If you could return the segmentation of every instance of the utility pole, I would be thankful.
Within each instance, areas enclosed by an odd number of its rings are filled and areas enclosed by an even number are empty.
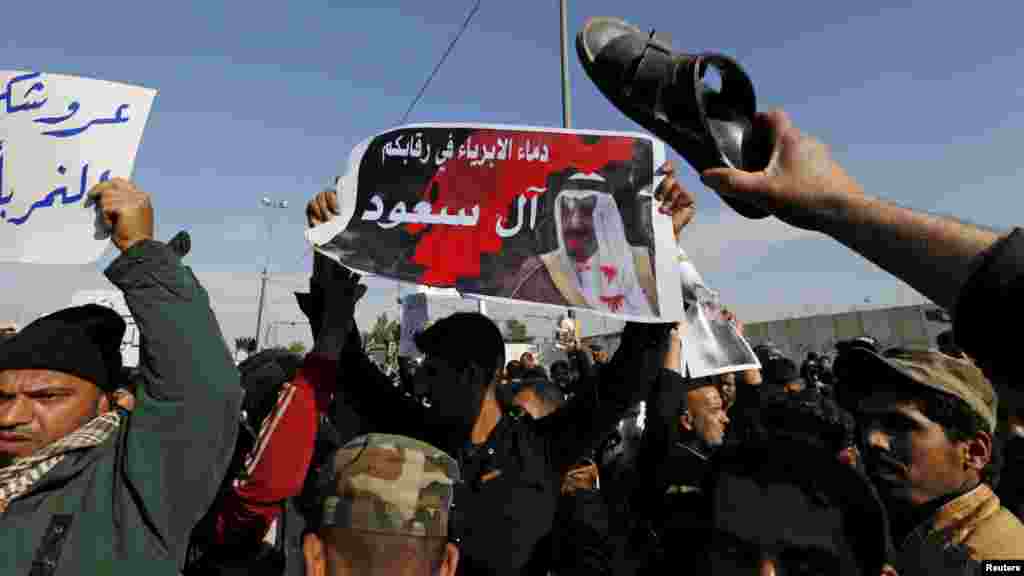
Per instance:
[[[256,333],[256,351],[259,351],[261,327],[262,327],[262,319],[264,307],[266,285],[268,278],[268,269],[264,267],[261,277],[261,283],[259,297]]]
[[[266,286],[269,276],[270,255],[272,235],[272,222],[268,217],[267,222],[268,235],[267,254],[265,264],[261,278],[261,285],[259,295],[256,332],[255,336],[256,350],[258,352],[260,348],[260,342],[265,299]],[[265,196],[261,202],[264,207],[283,209],[288,208],[288,202],[285,200],[275,202]]]
[[[567,17],[568,15],[567,0],[560,0],[560,29],[561,51],[561,70],[563,125],[564,128],[571,128],[571,111],[570,102],[571,98],[569,81],[568,42]]]
[[[568,24],[567,26],[568,13],[567,0],[560,0],[560,40],[561,62],[561,84],[563,128],[571,128],[571,98],[569,78],[568,43]],[[574,312],[570,307],[567,312],[567,317],[573,321],[577,338],[580,330],[579,322]]]

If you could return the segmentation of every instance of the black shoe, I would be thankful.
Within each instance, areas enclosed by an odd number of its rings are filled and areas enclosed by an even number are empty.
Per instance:
[[[648,34],[622,20],[614,18],[590,18],[577,37],[577,50],[582,66],[601,91],[620,111],[670,145],[699,172],[715,167],[730,167],[748,171],[759,171],[767,166],[771,152],[771,142],[761,132],[752,129],[756,110],[754,89],[750,79],[734,60],[724,55],[709,53],[692,55],[673,52],[667,36],[652,32]],[[765,218],[769,213],[743,202],[722,197],[734,209],[747,218]],[[703,82],[708,67],[715,69],[721,78],[721,91],[716,91]]]

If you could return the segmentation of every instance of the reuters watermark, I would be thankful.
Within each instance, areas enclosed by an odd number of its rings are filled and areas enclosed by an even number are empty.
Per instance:
[[[1024,560],[1000,560],[996,561],[983,561],[983,572],[986,574],[1024,574]]]

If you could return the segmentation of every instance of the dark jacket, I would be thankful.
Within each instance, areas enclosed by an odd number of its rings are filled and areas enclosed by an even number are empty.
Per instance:
[[[709,469],[709,459],[685,445],[679,427],[679,410],[684,404],[687,393],[701,381],[685,378],[674,370],[662,369],[648,402],[646,427],[635,471],[631,477],[623,477],[618,481],[624,485],[608,487],[620,494],[627,490],[629,518],[617,518],[615,525],[628,532],[629,549],[628,570],[622,570],[622,574],[663,574],[663,566],[672,566],[682,573],[692,573],[696,554],[690,543],[692,531],[704,529],[699,515],[702,500],[701,487]]]
[[[1010,437],[1004,448],[1004,462],[1000,482],[997,493],[1003,505],[1019,518],[1024,518],[1024,437]]]
[[[700,573],[701,551],[695,545],[705,533],[707,521],[704,516],[705,500],[702,491],[703,485],[710,468],[708,458],[681,444],[677,444],[671,448],[652,476],[654,483],[650,495],[655,505],[644,512],[649,522],[651,536],[648,569],[642,574],[663,574],[663,566],[675,566],[682,573]]]
[[[618,556],[621,552],[622,545],[613,538],[612,525],[614,518],[605,494],[597,490],[581,490],[568,494],[563,494],[558,502],[553,540],[553,571],[556,576],[619,576],[622,572]]]
[[[457,486],[455,497],[456,514],[451,532],[461,538],[459,574],[547,574],[550,554],[550,539],[563,473],[580,457],[588,454],[605,438],[628,408],[646,397],[666,351],[658,328],[628,328],[614,359],[597,370],[592,385],[581,386],[581,393],[559,410],[543,419],[503,417],[484,445],[472,450],[451,448],[469,440],[448,438],[446,427],[437,423],[435,412],[407,396],[364,355],[355,338],[350,338],[339,364],[338,393],[360,413],[375,432],[401,434],[422,439],[458,456],[464,481]]]
[[[765,385],[752,385],[737,383],[736,388],[736,401],[727,414],[730,420],[726,432],[726,443],[732,445],[756,438],[760,428],[760,418],[761,398]]]
[[[121,255],[106,269],[106,277],[123,291],[128,306],[143,336],[139,367],[146,380],[132,413],[123,413],[121,427],[102,445],[69,455],[24,496],[12,502],[0,521],[0,574],[9,575],[176,575],[183,562],[190,530],[211,503],[234,447],[241,392],[239,377],[210,306],[208,295],[192,273],[164,243],[144,240]]]

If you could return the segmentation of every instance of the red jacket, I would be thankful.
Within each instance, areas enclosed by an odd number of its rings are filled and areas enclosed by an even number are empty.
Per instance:
[[[216,533],[213,545],[224,544],[228,537],[236,543],[241,538],[250,538],[257,542],[263,538],[281,511],[281,503],[301,492],[313,456],[319,416],[329,405],[336,381],[336,361],[309,353],[294,380],[284,385],[280,392],[275,407],[262,423],[257,441],[245,459],[245,469],[232,484],[232,489],[218,500],[215,519]]]

